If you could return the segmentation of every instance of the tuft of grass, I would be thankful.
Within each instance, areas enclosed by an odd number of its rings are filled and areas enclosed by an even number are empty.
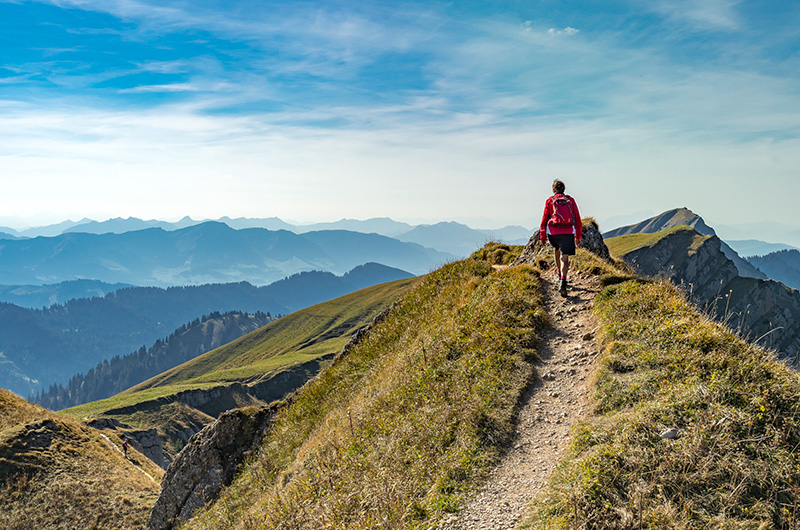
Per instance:
[[[626,281],[606,288],[596,299],[594,309],[600,323],[600,336],[605,346],[595,388],[596,414],[573,430],[571,453],[561,464],[547,490],[533,507],[525,525],[529,528],[591,528],[595,529],[648,528],[796,528],[800,523],[797,503],[800,493],[800,378],[766,351],[741,340],[733,332],[701,315],[674,286],[665,282]],[[662,439],[660,434],[669,427],[678,429],[678,439]]]
[[[472,254],[471,258],[475,260],[485,261],[493,265],[509,265],[520,253],[523,247],[519,245],[510,245],[497,242],[491,242]]]
[[[445,513],[458,510],[462,496],[497,457],[513,433],[513,420],[521,393],[534,376],[535,340],[546,316],[541,308],[537,271],[526,266],[495,270],[496,251],[510,252],[501,246],[489,245],[468,259],[447,265],[425,277],[414,290],[395,303],[390,313],[355,347],[291,398],[278,414],[258,452],[216,502],[184,526],[188,529],[233,528],[342,528],[428,528]]]

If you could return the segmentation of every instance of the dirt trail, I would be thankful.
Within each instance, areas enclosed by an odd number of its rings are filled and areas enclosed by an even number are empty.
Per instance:
[[[552,316],[552,326],[544,330],[537,350],[543,361],[536,366],[542,380],[533,385],[526,393],[519,415],[516,437],[510,448],[490,474],[485,484],[467,499],[465,508],[458,514],[448,517],[437,527],[441,530],[473,530],[477,529],[510,530],[515,528],[526,508],[547,482],[555,466],[568,447],[570,428],[589,411],[589,395],[590,377],[595,368],[598,351],[595,341],[596,323],[590,310],[592,302],[599,288],[596,277],[580,272],[570,274],[570,287],[567,299],[558,295],[556,273],[552,270],[543,274],[546,311]]]
[[[145,475],[153,482],[160,485],[160,482],[144,470],[132,462],[115,443],[110,440],[106,435],[102,433],[98,433],[108,446],[109,446],[126,460],[132,464],[138,470]]]

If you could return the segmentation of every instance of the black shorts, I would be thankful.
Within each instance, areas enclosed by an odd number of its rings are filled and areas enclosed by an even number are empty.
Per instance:
[[[576,251],[575,240],[574,234],[560,234],[556,235],[548,234],[548,240],[553,247],[560,250],[563,255],[575,255]]]

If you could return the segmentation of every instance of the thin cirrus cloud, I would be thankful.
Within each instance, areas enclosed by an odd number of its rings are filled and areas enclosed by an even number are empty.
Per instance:
[[[508,197],[508,189],[537,189],[556,176],[570,176],[575,185],[602,197],[602,186],[647,190],[652,211],[680,198],[680,185],[662,191],[656,180],[683,179],[716,183],[724,176],[743,180],[752,168],[742,157],[765,162],[769,177],[780,183],[798,157],[790,150],[798,136],[797,74],[791,58],[768,52],[777,41],[744,14],[752,4],[693,0],[675,3],[618,2],[614,17],[587,4],[584,10],[527,6],[505,9],[478,3],[398,3],[391,8],[371,2],[212,2],[184,3],[127,1],[65,0],[16,4],[0,2],[0,9],[35,14],[26,29],[43,33],[0,56],[1,158],[4,173],[26,175],[41,183],[38,205],[66,212],[63,199],[68,196],[71,210],[114,216],[165,207],[162,216],[258,213],[291,217],[391,215],[402,218],[455,218],[486,207],[486,195],[496,198],[489,216],[500,224],[526,222],[525,193]],[[631,201],[616,194],[590,205],[597,216],[611,215]],[[97,197],[71,197],[59,179],[100,186]],[[181,190],[173,200],[146,201],[141,179],[158,189]],[[38,206],[16,200],[0,205],[20,215]],[[771,26],[785,49],[792,33],[775,19]],[[503,182],[499,189],[485,190],[488,177]],[[227,190],[206,193],[217,177]],[[714,200],[698,199],[721,217]],[[640,182],[649,163],[653,182]],[[428,189],[424,200],[408,190]],[[359,202],[348,198],[372,194]]]

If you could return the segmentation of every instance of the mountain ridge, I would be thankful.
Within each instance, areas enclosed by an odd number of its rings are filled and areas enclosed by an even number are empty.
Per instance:
[[[368,286],[411,276],[408,272],[373,263],[357,266],[341,277],[330,273],[314,271],[299,273],[269,285],[257,287],[245,282],[168,288],[144,287],[124,288],[93,299],[77,299],[45,308],[29,309],[0,302],[0,385],[24,395],[29,395],[55,383],[66,384],[67,377],[93,368],[104,359],[127,354],[166,336],[185,323],[213,312],[241,311],[251,313],[285,314]]]
[[[69,233],[50,238],[43,237],[21,240],[0,240],[0,259],[5,265],[0,271],[0,284],[41,284],[88,278],[109,283],[124,283],[141,286],[163,286],[246,281],[258,285],[266,285],[297,272],[319,270],[342,274],[361,264],[373,261],[421,275],[453,256],[411,243],[406,243],[384,236],[343,231],[312,232],[300,235],[284,230],[272,231],[256,228],[235,230],[221,223],[208,222],[173,231],[154,228],[120,234],[102,234]],[[337,246],[347,242],[348,253],[341,253]]]
[[[716,232],[698,215],[687,208],[683,207],[670,210],[635,224],[617,228],[604,233],[602,237],[609,238],[636,233],[656,233],[683,225],[691,227],[700,234],[716,236]],[[742,276],[760,279],[767,279],[766,275],[740,256],[726,243],[720,240],[722,250],[726,257],[732,261]]]

